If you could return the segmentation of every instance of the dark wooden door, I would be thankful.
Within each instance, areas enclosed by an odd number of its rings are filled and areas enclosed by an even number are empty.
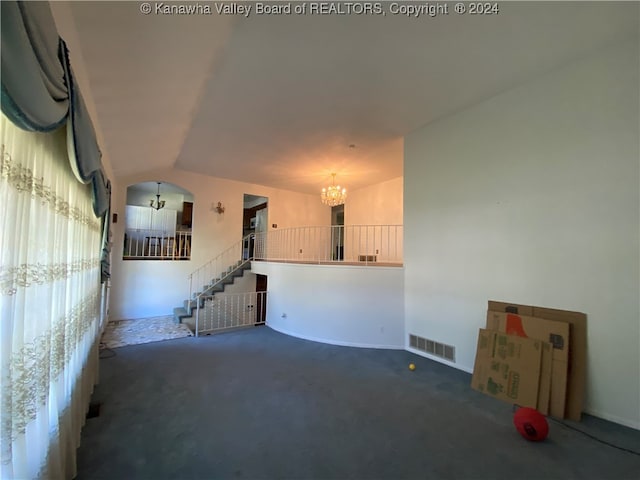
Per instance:
[[[183,202],[183,206],[181,224],[183,226],[190,228],[192,227],[193,205],[193,202]]]
[[[256,324],[260,324],[265,323],[266,319],[267,293],[267,276],[258,274],[256,276],[256,292],[265,292],[258,294],[257,305]]]

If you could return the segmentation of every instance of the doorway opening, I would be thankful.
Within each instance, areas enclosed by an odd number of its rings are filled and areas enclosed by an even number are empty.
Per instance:
[[[341,205],[333,206],[331,211],[332,225],[332,259],[335,261],[344,261],[344,204]]]
[[[176,185],[166,182],[153,181],[140,183],[128,186],[126,199],[124,245],[123,260],[190,260],[192,243],[192,225],[194,198],[190,192]]]
[[[257,310],[256,316],[255,325],[262,325],[266,323],[266,315],[268,282],[268,278],[266,275],[256,274]]]
[[[263,196],[259,196],[248,194],[244,194],[243,213],[243,230],[242,234],[243,238],[250,235],[251,237],[248,243],[247,251],[244,252],[243,258],[248,259],[254,258],[255,240],[257,236],[261,244],[264,244],[263,234],[267,233],[268,209],[268,198]]]

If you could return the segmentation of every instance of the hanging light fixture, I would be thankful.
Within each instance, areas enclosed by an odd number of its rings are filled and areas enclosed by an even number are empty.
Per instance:
[[[339,185],[335,186],[335,178],[336,174],[332,172],[332,185],[326,188],[323,188],[321,194],[321,201],[325,204],[331,206],[335,206],[340,205],[345,203],[346,198],[347,194],[346,189],[342,188]]]
[[[157,182],[158,187],[157,188],[156,200],[150,200],[150,207],[156,209],[154,210],[159,210],[165,207],[165,200],[160,201],[160,193],[159,191],[161,182]]]

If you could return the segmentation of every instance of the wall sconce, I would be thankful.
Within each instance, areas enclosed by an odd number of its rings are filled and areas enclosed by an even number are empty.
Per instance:
[[[219,214],[221,214],[225,212],[225,208],[222,203],[222,202],[219,201],[215,207],[213,209]]]

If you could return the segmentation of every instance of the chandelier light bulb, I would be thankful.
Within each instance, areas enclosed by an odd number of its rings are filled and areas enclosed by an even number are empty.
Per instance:
[[[335,173],[332,173],[332,185],[326,188],[323,188],[321,194],[321,201],[325,204],[331,206],[335,206],[339,205],[344,204],[346,199],[347,193],[346,188],[342,188],[338,185],[335,185]]]

